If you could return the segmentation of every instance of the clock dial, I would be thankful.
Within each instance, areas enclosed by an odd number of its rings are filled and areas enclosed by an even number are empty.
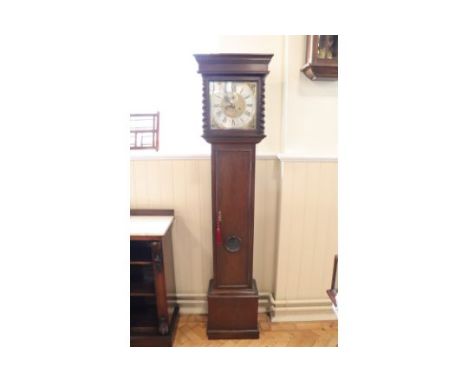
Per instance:
[[[226,81],[213,81],[209,82],[210,96],[211,129],[255,129],[256,101],[256,82]]]

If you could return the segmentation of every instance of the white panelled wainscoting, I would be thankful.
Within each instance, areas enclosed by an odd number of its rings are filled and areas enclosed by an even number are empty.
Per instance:
[[[337,160],[332,158],[315,158],[281,155],[257,155],[256,168],[254,260],[253,270],[260,294],[259,311],[270,311],[273,321],[335,319],[326,291],[330,287],[334,256],[337,252]],[[173,230],[174,262],[176,278],[177,296],[170,296],[173,302],[177,301],[183,313],[207,313],[206,297],[209,280],[212,276],[211,190],[211,164],[209,155],[192,156],[177,156],[132,158],[130,170],[131,208],[175,209],[175,219]]]

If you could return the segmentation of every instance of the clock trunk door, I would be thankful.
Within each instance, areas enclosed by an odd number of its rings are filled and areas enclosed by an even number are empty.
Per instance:
[[[233,145],[219,144],[214,144],[212,158],[214,206],[213,219],[216,233],[217,221],[221,213],[220,227],[222,243],[214,239],[214,280],[216,288],[250,288],[252,284],[252,273],[253,223],[254,178],[255,166],[255,144],[237,144]]]

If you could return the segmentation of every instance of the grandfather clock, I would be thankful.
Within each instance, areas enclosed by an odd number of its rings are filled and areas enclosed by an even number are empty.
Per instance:
[[[264,137],[264,84],[272,54],[210,54],[208,55],[195,55],[203,81],[203,138],[212,145],[211,162],[212,166],[213,275],[208,288],[208,313],[207,334],[209,339],[248,338],[259,338],[259,333],[257,317],[258,307],[258,290],[252,275],[253,261],[255,162],[255,147]]]

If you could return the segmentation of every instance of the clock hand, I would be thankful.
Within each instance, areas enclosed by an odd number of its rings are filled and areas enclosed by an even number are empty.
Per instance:
[[[226,107],[229,107],[235,109],[235,104],[229,100],[226,100],[226,105],[227,103]]]
[[[235,110],[235,106],[231,101],[228,96],[229,95],[224,95],[223,99],[226,104],[227,104],[226,107],[234,108]]]

